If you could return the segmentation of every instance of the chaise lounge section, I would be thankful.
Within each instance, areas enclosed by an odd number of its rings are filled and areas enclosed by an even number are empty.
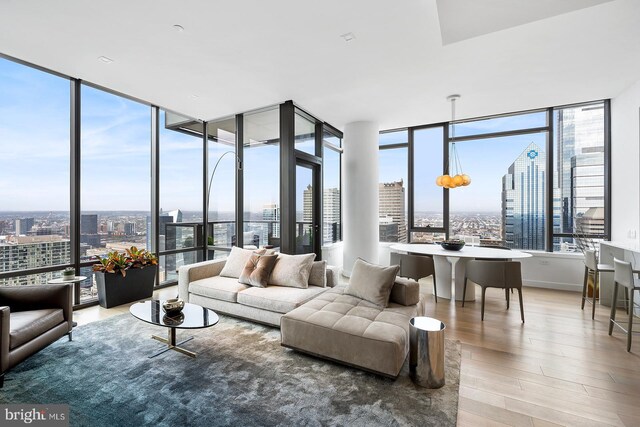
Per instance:
[[[395,278],[387,306],[382,306],[350,294],[347,286],[339,286],[322,294],[283,316],[281,322],[282,345],[299,351],[335,361],[388,377],[395,378],[399,375],[409,350],[409,322],[412,317],[423,315],[423,306],[418,283],[412,279]]]

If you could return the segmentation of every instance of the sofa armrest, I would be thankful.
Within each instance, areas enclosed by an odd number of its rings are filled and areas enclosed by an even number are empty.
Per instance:
[[[334,266],[327,265],[326,269],[327,281],[327,287],[331,287],[332,288],[338,285],[339,283],[339,276],[340,272],[338,267]]]
[[[418,282],[412,279],[396,277],[394,284],[391,291],[390,301],[399,304],[406,306],[419,305],[421,296],[420,293],[420,288]]]
[[[180,298],[188,302],[188,287],[189,283],[198,280],[219,275],[223,268],[226,262],[226,258],[222,259],[201,262],[179,267],[178,273],[178,293]]]
[[[4,373],[9,367],[9,360],[10,338],[10,308],[7,306],[2,306],[0,309],[0,373]]]

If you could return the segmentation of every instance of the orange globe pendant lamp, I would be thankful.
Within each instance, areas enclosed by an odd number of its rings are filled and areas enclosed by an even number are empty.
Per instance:
[[[471,182],[470,177],[464,173],[458,156],[455,139],[455,103],[461,96],[456,94],[447,97],[447,100],[451,102],[452,117],[451,124],[451,133],[449,155],[449,161],[447,165],[445,165],[445,174],[437,177],[435,182],[437,186],[440,186],[449,189],[455,188],[463,186],[468,186]],[[455,172],[454,176],[449,174]]]

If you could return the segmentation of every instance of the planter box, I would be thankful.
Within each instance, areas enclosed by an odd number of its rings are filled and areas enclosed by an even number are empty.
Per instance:
[[[145,268],[127,270],[126,277],[119,274],[99,272],[95,272],[99,304],[101,307],[108,308],[144,299],[148,299],[152,297],[154,286],[156,269],[153,265]]]

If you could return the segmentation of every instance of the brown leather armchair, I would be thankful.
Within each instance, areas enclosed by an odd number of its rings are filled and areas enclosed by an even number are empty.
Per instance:
[[[0,389],[3,385],[6,371],[17,365],[31,355],[46,347],[64,335],[68,335],[70,342],[72,338],[72,283],[62,285],[51,285],[0,287]]]

